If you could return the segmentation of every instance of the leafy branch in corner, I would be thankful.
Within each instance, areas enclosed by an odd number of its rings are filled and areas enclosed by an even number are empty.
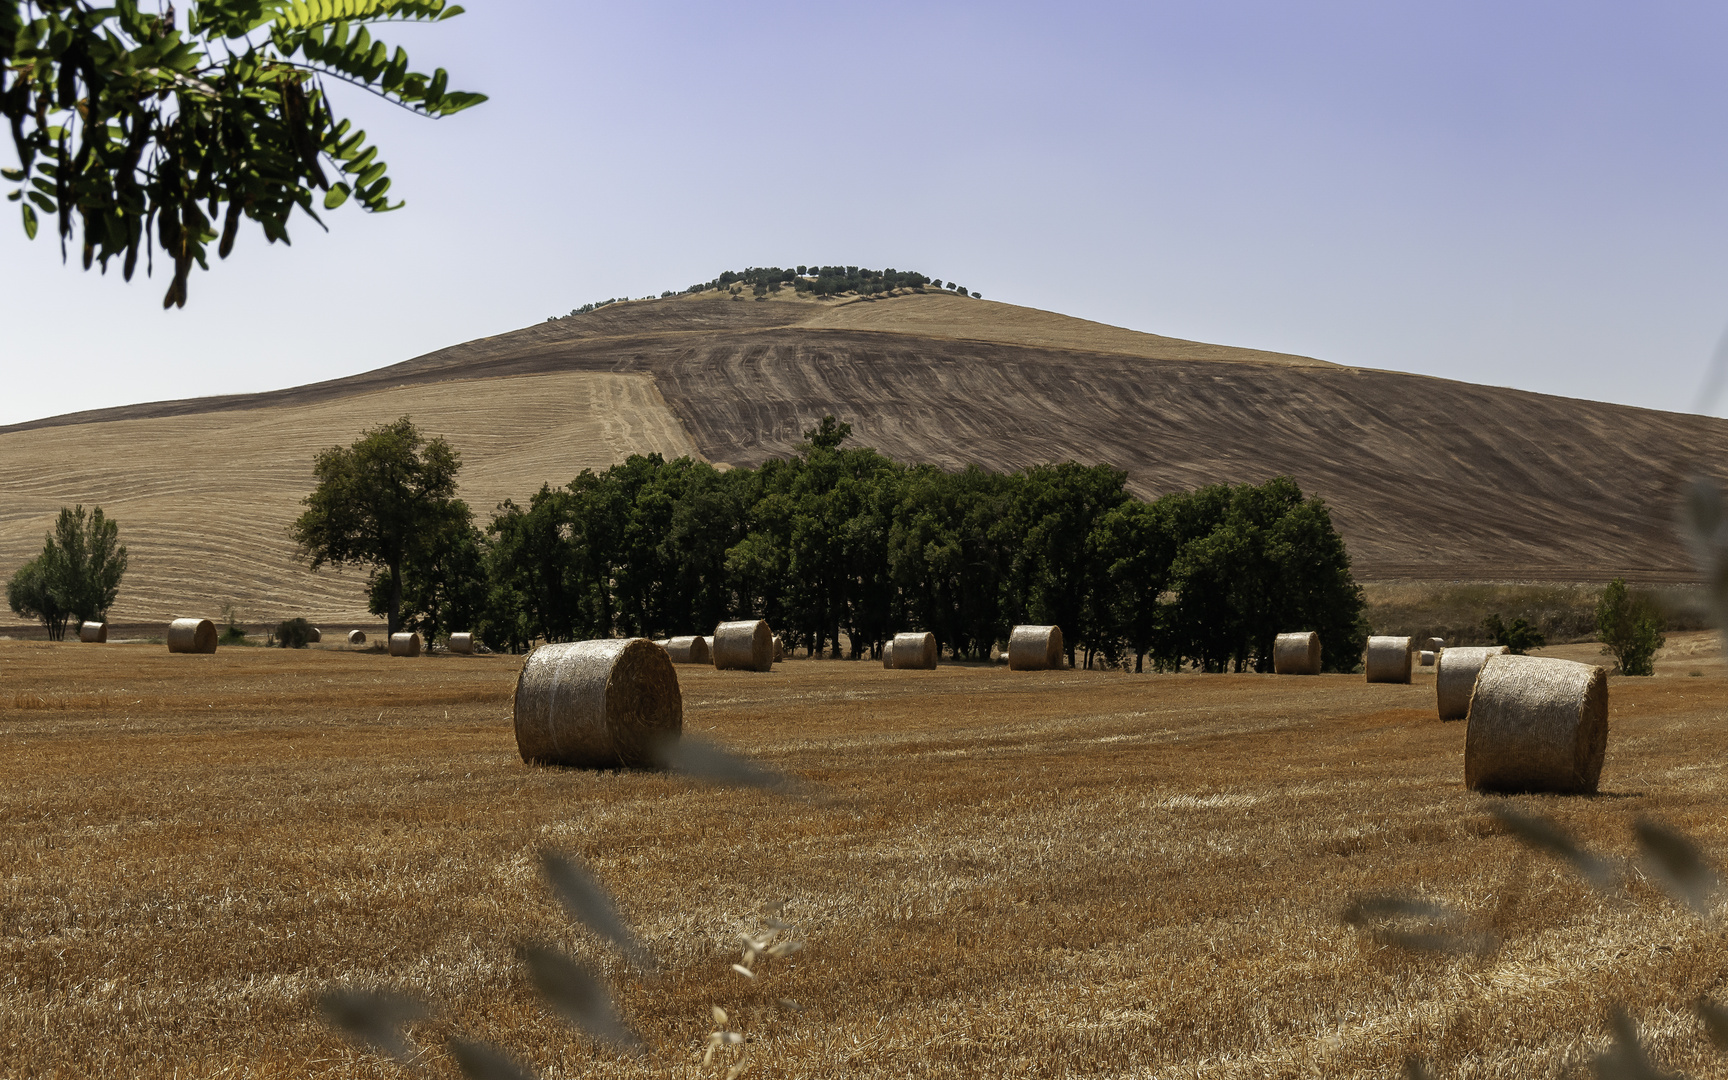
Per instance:
[[[9,125],[18,165],[0,172],[17,186],[6,197],[20,204],[24,231],[35,238],[41,213],[55,218],[64,258],[70,241],[80,240],[84,268],[118,258],[129,281],[142,252],[150,273],[156,244],[174,268],[163,306],[184,307],[192,264],[208,269],[208,246],[225,259],[233,249],[242,217],[258,222],[269,241],[289,243],[287,220],[296,208],[324,227],[313,199],[322,191],[322,210],[334,210],[351,197],[369,213],[392,210],[386,164],[363,132],[334,114],[325,84],[345,82],[425,117],[445,117],[485,101],[485,95],[449,89],[447,71],[415,72],[406,53],[371,35],[381,24],[441,22],[463,12],[442,0],[198,0],[181,28],[172,3],[151,14],[133,0],[96,8],[81,0],[0,0],[0,115]]]

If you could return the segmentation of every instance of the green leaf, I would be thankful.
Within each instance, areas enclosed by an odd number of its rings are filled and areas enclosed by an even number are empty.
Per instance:
[[[47,213],[57,213],[57,207],[54,200],[39,192],[28,192],[28,198]]]
[[[336,209],[347,200],[351,192],[349,186],[343,182],[338,182],[333,185],[324,198],[324,207],[328,210]]]
[[[24,227],[28,238],[34,240],[38,230],[38,220],[34,209],[26,202],[22,207]]]
[[[5,168],[0,168],[0,176],[11,181],[21,181],[25,178],[25,174],[21,169]]]

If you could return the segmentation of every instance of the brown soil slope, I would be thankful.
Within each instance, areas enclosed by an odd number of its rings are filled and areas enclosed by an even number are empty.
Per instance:
[[[13,488],[15,437],[67,439],[66,426],[113,432],[112,421],[295,408],[439,383],[573,373],[652,376],[671,413],[652,424],[665,432],[680,425],[699,454],[719,463],[753,464],[788,451],[812,422],[828,412],[852,422],[859,440],[901,460],[1007,468],[1069,459],[1110,462],[1128,471],[1133,491],[1146,495],[1217,481],[1251,482],[1286,473],[1330,503],[1363,578],[1599,580],[1618,573],[1642,581],[1689,581],[1694,575],[1670,527],[1676,484],[1689,471],[1728,473],[1728,422],[1323,363],[1309,358],[1187,342],[985,301],[922,294],[875,301],[736,300],[710,295],[624,304],[467,343],[354,377],[264,394],[168,402],[52,418],[0,430],[0,490]],[[308,433],[314,446],[349,440],[363,424],[344,410],[343,423]],[[104,501],[103,482],[56,486],[58,498]],[[367,424],[411,411],[382,393]],[[521,499],[539,484],[522,473],[520,490],[469,497],[479,509],[507,493]],[[117,452],[109,483],[125,482],[124,439],[104,439]],[[514,394],[500,393],[498,427],[507,431]],[[540,463],[527,442],[493,448]],[[218,461],[230,449],[215,443],[197,449],[204,461]],[[538,479],[568,481],[574,459]],[[18,553],[0,536],[0,558]]]

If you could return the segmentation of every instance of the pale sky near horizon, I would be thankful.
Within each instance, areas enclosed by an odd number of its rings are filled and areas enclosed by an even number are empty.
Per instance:
[[[731,267],[828,263],[921,270],[999,299],[1172,336],[1313,355],[1328,360],[1678,411],[1691,410],[1728,315],[1728,9],[1705,3],[1295,3],[1261,0],[1149,3],[608,4],[473,0],[463,17],[395,34],[421,69],[447,66],[454,86],[490,93],[490,103],[447,121],[423,121],[346,91],[336,101],[379,141],[406,209],[370,218],[352,207],[327,215],[329,234],[299,218],[292,248],[265,245],[253,225],[231,258],[193,276],[186,311],[161,311],[166,276],[123,282],[63,264],[49,231],[27,243],[10,203],[0,207],[1,424],[115,404],[290,386],[364,371],[461,341],[529,325],[588,301],[680,289]]]

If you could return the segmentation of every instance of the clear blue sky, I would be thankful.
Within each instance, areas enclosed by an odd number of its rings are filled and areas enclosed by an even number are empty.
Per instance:
[[[329,216],[329,235],[302,219],[289,249],[249,234],[228,261],[194,277],[186,311],[160,311],[163,275],[129,284],[63,265],[51,237],[25,242],[9,204],[0,214],[0,309],[5,325],[0,423],[110,404],[292,385],[367,370],[445,345],[526,325],[591,300],[678,288],[746,264],[844,263],[920,270],[1002,299],[1159,333],[1665,409],[1689,410],[1728,317],[1728,9],[1708,3],[1229,2],[1053,4],[603,4],[476,0],[462,18],[401,36],[419,67],[447,66],[454,85],[490,93],[491,103],[449,121],[421,121],[349,92],[338,100],[379,139],[407,208],[371,218],[350,207]]]

